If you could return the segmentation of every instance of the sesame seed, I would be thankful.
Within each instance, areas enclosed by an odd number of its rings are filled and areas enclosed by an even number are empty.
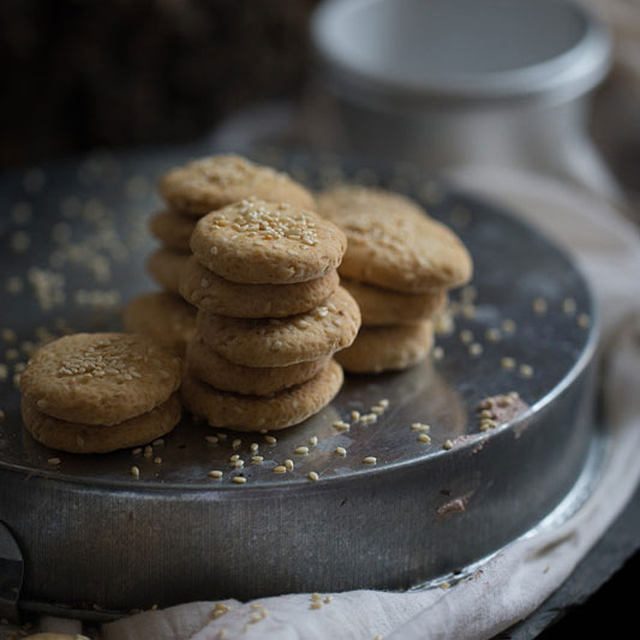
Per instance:
[[[389,400],[386,398],[382,398],[384,399],[379,400],[378,405],[379,406],[385,409],[388,408],[389,404]]]
[[[590,318],[588,314],[580,314],[577,319],[577,323],[579,327],[584,328],[588,328],[590,324]]]
[[[317,610],[322,608],[322,602],[311,602],[310,606],[309,608],[313,610]]]
[[[294,451],[295,454],[303,455],[307,455],[309,452],[309,448],[306,446],[298,446]]]
[[[362,416],[361,415],[360,422],[363,424],[371,424],[377,422],[377,420],[378,416],[374,413],[369,413]]]
[[[208,472],[208,476],[215,479],[219,479],[222,478],[223,474],[224,473],[220,470],[212,470]]]
[[[547,301],[543,298],[539,297],[534,300],[532,304],[532,308],[535,313],[539,315],[543,315],[547,312],[548,306]]]
[[[425,424],[418,422],[416,422],[411,424],[411,430],[421,432],[426,432],[430,431],[430,425]]]
[[[48,464],[52,466],[57,466],[61,464],[61,462],[60,458],[54,457],[47,459]]]
[[[499,329],[495,328],[488,328],[485,333],[485,338],[490,342],[497,342],[501,340],[502,335]]]
[[[247,480],[245,477],[241,476],[235,476],[232,478],[232,482],[236,484],[244,484],[248,481]]]
[[[270,444],[274,444],[277,443],[277,438],[276,438],[273,436],[269,435],[265,435],[264,438],[265,441]]]
[[[234,454],[230,456],[229,460],[230,462],[234,462],[238,460],[239,460],[240,457],[239,454]]]
[[[476,342],[477,343],[472,343],[469,347],[469,354],[474,357],[476,357],[480,356],[483,352],[483,348],[481,344]]]
[[[219,439],[217,436],[205,436],[205,440],[207,444],[214,444],[218,443]]]
[[[384,412],[384,408],[377,405],[372,407],[371,406],[370,412],[376,415],[382,415]]]
[[[510,370],[514,369],[516,366],[516,362],[514,358],[510,357],[505,357],[501,358],[501,365],[503,369]]]
[[[328,604],[333,600],[333,596],[329,595],[328,595],[324,598],[323,602],[326,604]]]
[[[256,464],[258,464],[262,463],[264,459],[263,456],[257,455],[251,457],[251,461]]]
[[[360,419],[360,412],[356,410],[353,410],[350,415],[352,422],[358,422]],[[340,423],[343,424],[347,424],[345,423]],[[334,426],[335,428],[335,424],[334,422]]]
[[[141,447],[137,447],[132,450],[132,455],[137,456],[135,455],[139,455],[142,453],[142,449]]]
[[[425,433],[420,433],[418,436],[418,441],[422,443],[429,444],[431,443],[431,439],[429,435]]]
[[[316,592],[313,592],[310,597],[312,601],[321,601],[322,599],[322,597],[320,593]]]
[[[440,346],[435,346],[433,350],[433,358],[438,361],[441,360],[444,356],[444,349]]]
[[[226,440],[228,437],[226,433],[221,432],[217,432],[216,434],[219,440]]]
[[[288,471],[292,471],[294,468],[294,462],[290,459],[286,459],[284,463],[285,466]]]
[[[377,458],[373,456],[368,456],[363,459],[363,463],[365,464],[372,465],[376,465],[377,463]]]
[[[516,324],[513,320],[509,319],[505,319],[502,324],[503,331],[510,334],[514,333],[516,329]]]
[[[153,461],[156,464],[162,464],[162,458],[158,456],[159,457],[155,457]]]
[[[285,465],[279,465],[275,467],[273,469],[274,474],[275,473],[286,473],[287,470]]]
[[[160,438],[153,441],[152,444],[154,447],[163,446],[165,443],[164,439]]]
[[[492,411],[488,409],[482,409],[480,412],[480,417],[483,418],[492,418],[494,415]]]
[[[350,429],[350,425],[343,421],[337,421],[333,423],[333,426],[336,430],[341,431],[349,431]]]
[[[239,448],[241,446],[242,442],[242,440],[238,438],[239,439],[234,439],[232,442],[232,448],[235,449]]]
[[[562,308],[565,314],[570,315],[575,313],[577,307],[575,299],[571,298],[564,299],[562,304]]]
[[[319,480],[319,476],[317,472],[313,471],[310,471],[307,475],[310,480],[314,482],[316,482]]]
[[[312,446],[316,446],[318,442],[318,437],[314,435],[309,440],[309,444]]]
[[[134,465],[130,468],[130,472],[133,477],[137,479],[140,477],[140,468]]]
[[[460,332],[460,339],[463,343],[468,344],[472,342],[474,337],[472,332],[470,330],[466,329]]]
[[[153,456],[153,450],[151,446],[147,445],[144,449],[144,457],[149,458]]]
[[[231,463],[234,468],[243,468],[245,463],[244,462],[243,460],[238,460]]]
[[[452,440],[448,439],[446,439],[442,446],[444,448],[442,449],[449,450],[453,448],[453,444]]]
[[[259,444],[254,442],[255,443],[251,443],[250,447],[250,451],[253,452],[257,452],[259,449]]]
[[[335,448],[335,453],[340,456],[346,456],[347,454],[346,448],[339,446]]]
[[[522,376],[527,378],[532,377],[534,370],[533,372],[533,367],[527,364],[523,364],[519,366],[519,371]]]

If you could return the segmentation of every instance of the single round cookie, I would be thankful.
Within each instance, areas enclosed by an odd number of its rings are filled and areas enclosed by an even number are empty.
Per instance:
[[[211,213],[199,220],[191,237],[190,246],[199,263],[225,279],[248,284],[288,284],[306,281],[321,277],[339,266],[346,248],[346,236],[333,223],[320,217],[312,211],[300,209],[284,203],[272,203],[252,198],[238,202]]]
[[[198,336],[187,346],[187,371],[195,378],[210,385],[218,390],[227,391],[247,395],[265,396],[305,382],[320,372],[328,364],[328,357],[314,361],[304,362],[283,367],[249,367],[235,364],[228,361],[218,354]]]
[[[148,256],[146,264],[146,268],[155,281],[166,290],[179,295],[180,275],[191,254],[188,252],[180,252],[173,249],[163,248],[159,248]]]
[[[352,344],[360,326],[360,313],[356,302],[344,288],[339,288],[320,306],[307,313],[276,319],[248,319],[227,317],[199,312],[197,319],[198,331],[204,341],[226,359],[237,364],[252,367],[279,367],[316,360],[330,355]]]
[[[62,420],[87,424],[112,425],[149,411],[166,400],[179,387],[181,380],[181,358],[144,335],[120,333],[80,333],[63,337],[42,347],[33,355],[20,379],[20,388],[25,398],[40,411]]]
[[[220,315],[245,318],[285,317],[309,311],[323,302],[337,289],[340,279],[335,269],[325,275],[315,279],[303,282],[290,284],[246,284],[233,282],[220,277],[198,263],[195,257],[191,257],[181,273],[180,293],[186,300],[200,309]]]
[[[277,172],[271,168],[255,164],[248,160],[234,155],[216,155],[193,161],[183,166],[172,169],[159,180],[159,191],[171,208],[184,214],[198,217],[232,203],[250,197],[254,197],[273,202],[285,202],[303,209],[315,209],[314,197],[301,185],[293,180],[286,174]]]
[[[48,415],[38,410],[33,402],[23,397],[21,404],[22,415],[25,428],[36,440],[47,447],[72,453],[105,453],[126,448],[144,445],[172,431],[181,418],[181,404],[178,393],[174,393],[164,402],[150,411],[116,424],[106,426],[65,421]]]
[[[443,308],[447,298],[446,292],[442,289],[422,294],[409,294],[395,291],[343,278],[340,283],[354,297],[361,311],[363,326],[375,326],[399,324],[411,324],[430,318],[436,313]]]
[[[162,211],[152,216],[149,221],[149,230],[156,238],[160,240],[163,246],[169,248],[182,252],[186,252],[190,253],[189,241],[192,233],[195,227],[196,222],[193,217],[186,216],[170,211]]]
[[[224,427],[242,431],[256,431],[261,429],[278,430],[297,424],[317,413],[333,399],[338,392],[343,382],[343,373],[341,367],[332,359],[323,370],[307,382],[266,397],[241,395],[219,391],[187,374],[181,389],[184,405],[194,414],[205,418],[212,427]]]
[[[151,292],[137,297],[130,301],[123,313],[123,325],[128,332],[144,334],[149,336],[157,342],[171,349],[176,353],[182,356],[185,352],[187,344],[195,334],[197,310],[177,295],[167,292]]]
[[[347,235],[348,247],[339,270],[341,276],[390,289],[410,293],[423,293],[433,289],[456,287],[468,281],[472,274],[472,262],[469,253],[457,236],[447,227],[431,218],[416,204],[400,195],[376,189],[350,186],[339,186],[320,195],[318,201],[318,212],[336,223]]]
[[[345,370],[356,373],[378,373],[388,370],[398,370],[405,369],[416,364],[427,356],[433,344],[433,329],[431,321],[424,321],[419,323],[376,327],[362,327],[352,346],[336,355],[336,359],[341,363]]]

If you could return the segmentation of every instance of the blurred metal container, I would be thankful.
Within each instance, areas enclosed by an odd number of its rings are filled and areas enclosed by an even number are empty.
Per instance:
[[[324,0],[315,11],[311,23],[311,34],[323,77],[337,101],[342,129],[353,152],[420,162],[429,169],[440,170],[468,162],[525,168],[566,177],[610,196],[617,189],[585,134],[589,92],[605,77],[610,64],[611,43],[606,29],[581,6],[562,0]]]

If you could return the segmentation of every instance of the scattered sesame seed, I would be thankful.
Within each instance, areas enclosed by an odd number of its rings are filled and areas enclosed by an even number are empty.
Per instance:
[[[376,465],[377,463],[377,458],[373,456],[368,456],[363,459],[363,463],[365,464],[372,465]]]
[[[334,428],[339,431],[349,431],[351,426],[347,423],[343,421],[339,420],[334,422],[333,425]]]
[[[250,451],[253,452],[257,452],[259,449],[259,444],[254,442],[250,444]]]
[[[377,420],[378,416],[373,413],[369,413],[362,416],[361,415],[360,422],[363,424],[371,424],[377,422]]]
[[[284,463],[285,467],[286,467],[287,471],[292,471],[294,468],[294,462],[290,459],[286,459]]]
[[[360,412],[356,410],[353,410],[350,415],[352,422],[358,422],[360,419]],[[334,422],[334,426],[335,428],[335,424]],[[346,423],[341,423],[344,424]]]
[[[314,435],[309,440],[309,445],[314,446],[316,446],[318,442],[318,437]]]
[[[463,343],[468,344],[472,342],[474,337],[472,332],[467,329],[465,329],[460,332],[460,339]]]
[[[516,365],[516,362],[514,358],[510,357],[505,357],[501,358],[501,365],[503,369],[510,370],[515,369]]]
[[[439,361],[443,359],[444,355],[444,349],[440,346],[436,346],[433,350],[433,356],[434,360]]]
[[[241,446],[242,442],[242,440],[238,438],[232,441],[232,448],[235,449],[239,448]]]
[[[232,478],[232,482],[236,484],[244,484],[248,481],[247,480],[245,477],[241,476],[235,476]]]
[[[580,314],[577,318],[577,323],[579,327],[584,328],[588,328],[590,324],[590,318],[588,314]]]
[[[418,441],[422,443],[429,444],[431,443],[431,438],[428,434],[424,433],[420,433],[418,436]]]
[[[562,304],[562,308],[565,314],[571,315],[575,312],[577,307],[575,299],[571,298],[564,299]]]
[[[441,583],[440,582],[439,587],[444,590],[451,588],[451,584],[448,582],[445,581]]]
[[[333,596],[331,595],[327,595],[323,600],[323,601],[325,604],[329,604],[333,599]]]
[[[533,372],[533,367],[527,364],[523,364],[519,366],[519,371],[522,376],[528,378],[532,376],[534,371]]]
[[[143,451],[141,447],[137,447],[133,449],[131,453],[135,456],[140,455],[142,452]]]
[[[497,342],[501,340],[502,335],[500,330],[496,328],[488,328],[485,333],[485,338],[490,342]]]
[[[448,439],[446,439],[442,446],[444,448],[442,449],[449,450],[453,448],[453,444],[452,440]]]
[[[430,425],[425,424],[418,422],[416,422],[411,424],[411,430],[421,432],[426,432],[430,431]]]
[[[165,442],[165,440],[161,438],[159,439],[157,439],[152,442],[152,446],[156,447],[160,446],[164,446]]]
[[[220,470],[212,470],[208,472],[208,476],[212,478],[218,479],[222,478],[223,474],[224,473]]]
[[[335,453],[340,456],[346,456],[347,454],[346,448],[339,446],[335,448]]]
[[[311,602],[310,606],[309,608],[313,610],[317,610],[322,608],[322,602]]]
[[[515,332],[516,328],[516,324],[513,320],[509,319],[505,319],[502,324],[503,331],[506,333],[512,334]]]
[[[373,414],[378,415],[382,415],[384,412],[384,408],[377,405],[376,405],[372,407],[371,406],[370,412]]]
[[[477,343],[472,343],[469,347],[468,351],[471,356],[476,357],[480,356],[483,352],[483,348],[481,344],[476,342]]]
[[[228,436],[226,433],[222,432],[217,432],[216,434],[220,441],[221,440],[225,440],[229,437]]]
[[[234,462],[238,460],[239,460],[240,457],[239,454],[234,454],[230,456],[229,460],[230,462]]]
[[[251,457],[251,462],[258,464],[262,463],[264,459],[263,456],[257,455]]]
[[[319,476],[317,472],[313,471],[310,471],[307,475],[307,476],[311,481],[316,482],[319,480]]]
[[[277,465],[277,466],[273,468],[273,472],[276,473],[286,473],[287,469],[286,470],[286,466],[282,465]]]
[[[161,457],[158,456],[154,458],[153,462],[156,464],[162,464],[162,460],[163,461]]]
[[[265,435],[264,438],[265,441],[270,444],[274,444],[277,443],[277,438],[276,438],[273,436],[269,435]]]
[[[388,408],[389,404],[389,400],[386,398],[384,398],[378,401],[378,406],[379,406],[385,409]]]
[[[218,443],[219,439],[217,436],[205,436],[205,440],[207,444],[214,444]]]
[[[140,468],[134,465],[130,468],[130,472],[133,477],[137,479],[140,477]]]
[[[245,463],[244,462],[243,460],[237,460],[231,463],[233,467],[237,469],[239,468],[243,468]]]
[[[532,304],[532,308],[535,313],[541,315],[546,314],[548,307],[547,301],[543,298],[539,297],[534,299]]]
[[[308,455],[310,449],[306,446],[298,446],[294,451],[295,454],[302,455]]]
[[[147,445],[144,449],[144,454],[143,452],[144,457],[149,458],[153,456],[153,450],[151,446]]]
[[[321,601],[322,599],[322,597],[320,593],[316,592],[313,592],[310,597],[312,601]]]
[[[48,464],[52,466],[57,466],[61,464],[61,462],[60,458],[54,457],[47,459]]]

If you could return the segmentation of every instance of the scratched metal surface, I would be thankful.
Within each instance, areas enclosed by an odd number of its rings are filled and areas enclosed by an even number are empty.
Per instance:
[[[144,271],[144,258],[155,244],[144,229],[150,213],[161,206],[153,188],[161,171],[203,152],[202,148],[173,149],[118,156],[99,154],[83,160],[5,176],[1,181],[0,264],[2,279],[2,327],[16,332],[17,342],[3,341],[7,378],[0,386],[0,405],[7,415],[0,425],[0,515],[27,550],[26,599],[74,603],[89,601],[114,609],[216,596],[250,597],[303,589],[334,590],[362,587],[405,588],[476,561],[534,525],[565,497],[582,471],[592,442],[589,366],[596,339],[596,315],[586,283],[566,253],[508,213],[449,189],[408,166],[367,168],[347,159],[265,154],[256,158],[285,168],[315,189],[341,178],[399,190],[420,200],[434,216],[451,226],[471,250],[475,267],[473,308],[455,316],[455,329],[436,338],[445,355],[404,372],[372,376],[350,376],[332,404],[305,423],[276,434],[277,444],[266,443],[261,435],[232,434],[212,446],[203,438],[218,432],[187,417],[154,453],[163,463],[124,451],[98,457],[54,453],[33,441],[22,429],[14,371],[42,331],[118,329],[120,306],[137,294],[155,287]],[[484,397],[516,390],[529,406],[527,413],[488,432],[480,432],[476,407]],[[364,414],[383,397],[390,405],[373,425],[354,424],[348,432],[337,432],[332,423],[356,410]],[[121,551],[133,521],[145,534],[132,551]],[[420,443],[410,425],[417,421],[431,425],[431,444]],[[459,333],[469,330],[483,352],[473,356]],[[326,560],[339,552],[350,556],[346,572]],[[296,467],[284,476],[271,471],[289,457]],[[260,567],[247,566],[247,550],[262,551]],[[319,441],[305,456],[293,452],[315,435]],[[256,442],[264,463],[250,464],[250,444]],[[90,553],[100,578],[91,578],[83,567]],[[245,460],[245,468],[233,469],[228,460],[236,452]],[[453,303],[471,300],[468,291],[451,293]],[[534,299],[543,297],[547,308],[542,314],[533,310]],[[33,296],[44,280],[51,299]],[[313,543],[322,562],[304,555]],[[206,472],[223,469],[223,479],[213,481]],[[504,356],[516,360],[515,370],[502,367]],[[142,475],[135,481],[128,471],[135,463]],[[488,340],[486,331],[498,329],[500,340]],[[320,474],[317,485],[307,480],[309,470]],[[363,465],[364,456],[376,456],[376,466]],[[242,474],[248,482],[240,487],[230,480]],[[515,322],[515,332],[504,331],[504,320]],[[337,445],[348,449],[345,457],[334,455]],[[55,468],[46,461],[54,455],[62,460]],[[519,369],[522,364],[532,367],[528,377]],[[306,570],[295,568],[303,556]]]

